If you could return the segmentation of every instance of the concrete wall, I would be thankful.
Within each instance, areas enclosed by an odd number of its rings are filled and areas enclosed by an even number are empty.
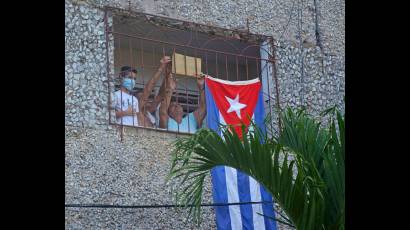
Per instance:
[[[171,193],[172,184],[166,183],[165,179],[170,168],[171,155],[169,151],[172,147],[171,142],[175,140],[175,135],[141,129],[126,128],[123,141],[121,141],[119,132],[115,129],[106,130],[100,129],[66,127],[65,195],[65,204],[93,204],[140,205],[154,205],[173,204]],[[188,229],[197,228],[190,222],[185,222],[186,210],[173,208],[143,209],[100,209],[66,208],[66,229]],[[213,208],[203,208],[204,223],[197,229],[211,229],[215,228]],[[205,198],[204,203],[212,203],[209,180],[205,189]]]

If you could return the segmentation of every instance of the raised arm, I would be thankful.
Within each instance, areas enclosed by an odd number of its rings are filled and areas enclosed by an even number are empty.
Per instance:
[[[158,106],[163,100],[165,96],[165,91],[166,77],[164,77],[164,78],[161,85],[157,95],[155,97],[153,103],[153,108],[156,110]],[[153,112],[152,110],[151,112]]]
[[[206,115],[205,93],[205,78],[203,77],[198,77],[197,81],[197,85],[199,90],[199,107],[194,111],[194,115],[196,119],[198,127],[196,128],[201,128],[202,126],[203,121]]]
[[[165,85],[165,89],[164,98],[161,104],[159,111],[160,122],[159,123],[160,128],[167,128],[168,124],[169,115],[168,114],[168,110],[173,92],[175,90],[176,86],[176,81],[172,76],[171,72],[167,72],[166,80]]]
[[[160,65],[157,71],[149,81],[148,81],[143,90],[143,94],[139,103],[139,107],[140,111],[143,111],[148,98],[152,91],[156,83],[160,77],[162,72],[163,72],[167,65],[171,60],[169,56],[164,56],[160,61]]]

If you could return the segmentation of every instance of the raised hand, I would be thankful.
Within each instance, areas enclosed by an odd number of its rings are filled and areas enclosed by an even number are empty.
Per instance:
[[[136,115],[137,114],[136,110],[131,107],[133,106],[129,106],[127,110],[126,111],[126,115],[131,116]]]
[[[198,88],[202,90],[203,88],[204,90],[205,78],[203,76],[199,76],[198,78],[197,76],[197,84]]]
[[[165,67],[167,64],[171,62],[171,58],[168,56],[164,56],[160,61],[161,67]]]

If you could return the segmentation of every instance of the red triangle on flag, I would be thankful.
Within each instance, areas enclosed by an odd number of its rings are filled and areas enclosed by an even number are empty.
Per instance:
[[[212,78],[208,76],[206,78],[206,83],[214,99],[215,103],[227,124],[231,125],[235,125],[234,128],[240,138],[242,136],[241,125],[242,121],[244,123],[246,128],[248,127],[256,106],[261,86],[259,79],[257,79],[246,81],[233,82]]]

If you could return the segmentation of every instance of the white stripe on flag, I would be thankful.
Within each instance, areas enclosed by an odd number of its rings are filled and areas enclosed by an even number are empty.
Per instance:
[[[227,191],[228,199],[228,203],[238,203],[240,202],[239,197],[237,179],[237,170],[233,168],[225,166],[225,172]],[[229,207],[229,211],[231,222],[231,229],[233,230],[242,229],[242,221],[241,217],[240,206],[238,205],[230,205]],[[224,125],[226,124],[223,117],[221,113],[219,111],[219,115],[220,123]]]
[[[218,82],[223,84],[232,85],[246,85],[255,83],[260,82],[259,78],[257,77],[253,79],[249,80],[241,81],[230,81],[224,80],[217,78],[212,77],[208,75],[206,75],[206,77],[213,81]]]
[[[237,170],[233,168],[226,166],[225,167],[226,182],[228,194],[228,202],[231,203],[240,203],[238,191],[237,176]],[[242,229],[242,221],[241,217],[240,206],[238,205],[230,205],[229,208],[230,215],[231,221],[231,226],[232,230],[241,229]]]
[[[254,229],[265,229],[264,217],[259,214],[263,214],[262,204],[252,204],[253,215],[253,219]],[[251,200],[253,202],[261,202],[261,195],[260,186],[258,182],[254,179],[251,177],[249,177],[250,188]]]

